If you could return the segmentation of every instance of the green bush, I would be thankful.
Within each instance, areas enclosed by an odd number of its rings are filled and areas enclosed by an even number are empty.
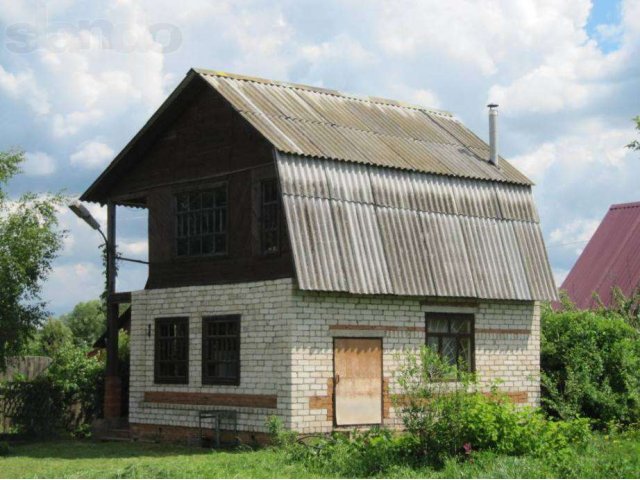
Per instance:
[[[309,468],[323,474],[341,477],[367,477],[378,476],[398,466],[405,466],[418,465],[419,459],[414,455],[416,444],[413,436],[397,435],[386,429],[373,428],[366,431],[353,431],[349,433],[337,432],[326,438],[312,444],[308,447],[305,462]]]
[[[395,399],[407,431],[416,438],[419,454],[432,463],[441,463],[447,457],[470,453],[476,450],[493,450],[499,453],[514,455],[527,454],[542,454],[563,449],[569,446],[587,440],[590,430],[589,420],[577,419],[570,422],[549,422],[539,410],[515,406],[494,388],[490,394],[481,393],[473,375],[462,372],[445,362],[431,349],[424,347],[419,354],[408,353],[401,364],[398,375],[401,392]]]
[[[628,324],[626,319],[614,313],[595,313],[587,311],[574,311],[554,312],[548,309],[542,315],[542,333],[541,356],[543,406],[550,415],[562,419],[585,417],[593,419],[595,427],[602,428],[613,422],[624,425],[640,422],[640,333]]]
[[[59,347],[53,356],[53,362],[46,371],[45,378],[63,393],[64,413],[63,423],[68,430],[74,431],[101,415],[103,401],[104,369],[104,363],[96,357],[89,357],[84,349],[69,342]]]

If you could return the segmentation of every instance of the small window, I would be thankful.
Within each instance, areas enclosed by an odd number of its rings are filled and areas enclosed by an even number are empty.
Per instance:
[[[470,371],[474,370],[474,358],[473,315],[466,314],[426,313],[426,344],[435,351],[437,352],[452,365],[456,365],[460,368]]]
[[[227,185],[222,185],[210,190],[179,193],[176,197],[177,222],[176,235],[176,252],[178,256],[221,255],[227,253]]]
[[[182,318],[168,318],[156,319],[155,326],[155,382],[166,384],[188,384],[188,318],[180,317]]]
[[[203,345],[202,349],[203,355],[202,367],[203,371],[202,384],[216,384],[239,385],[240,379],[240,315],[227,315],[225,316],[203,317],[203,332],[202,337]]]
[[[269,179],[261,182],[261,205],[260,212],[261,248],[262,254],[266,255],[277,254],[280,250],[280,197],[278,191],[277,179]]]

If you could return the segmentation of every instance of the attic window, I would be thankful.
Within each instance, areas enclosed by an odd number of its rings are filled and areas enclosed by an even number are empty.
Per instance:
[[[181,256],[221,255],[227,254],[227,184],[206,190],[185,192],[176,195],[177,208],[176,255]]]
[[[270,255],[279,253],[280,247],[280,197],[278,191],[277,179],[269,179],[261,182],[260,228],[261,230],[261,250],[264,255]]]

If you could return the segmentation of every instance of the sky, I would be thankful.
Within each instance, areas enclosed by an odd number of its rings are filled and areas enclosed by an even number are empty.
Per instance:
[[[67,0],[13,0],[0,2],[0,150],[19,148],[27,153],[23,171],[8,187],[12,198],[26,192],[63,192],[72,197],[81,194],[141,127],[192,66],[327,87],[355,94],[378,96],[448,110],[486,141],[488,134],[486,103],[499,102],[499,152],[536,182],[534,190],[555,280],[560,284],[611,204],[640,200],[640,152],[631,152],[624,146],[639,136],[631,119],[640,113],[640,0],[449,0],[277,0],[97,0],[90,2]],[[64,247],[44,287],[43,296],[53,314],[68,312],[77,302],[97,298],[104,284],[99,254],[100,236],[63,208],[59,214],[60,226],[67,231]],[[147,258],[146,210],[118,208],[119,250],[128,257]],[[117,289],[124,291],[145,288],[146,266],[121,264]],[[98,205],[88,206],[104,226],[107,215]]]

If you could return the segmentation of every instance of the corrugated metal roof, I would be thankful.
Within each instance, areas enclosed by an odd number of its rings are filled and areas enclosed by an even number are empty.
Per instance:
[[[299,285],[301,289],[337,291],[365,294],[385,294],[527,300],[548,300],[556,298],[555,287],[547,258],[530,187],[487,181],[477,181],[328,160],[319,160],[297,155],[277,153],[277,163]]]
[[[573,302],[580,308],[591,308],[598,305],[592,297],[595,292],[606,306],[611,304],[613,287],[619,287],[626,296],[630,296],[640,285],[640,202],[612,205],[606,215],[561,286],[566,291]]]
[[[321,158],[331,159],[467,178],[480,179],[526,185],[530,185],[531,181],[502,158],[499,168],[488,162],[489,147],[449,113],[377,98],[361,98],[340,93],[336,91],[204,70],[194,70],[231,103],[234,108],[281,152]]]

